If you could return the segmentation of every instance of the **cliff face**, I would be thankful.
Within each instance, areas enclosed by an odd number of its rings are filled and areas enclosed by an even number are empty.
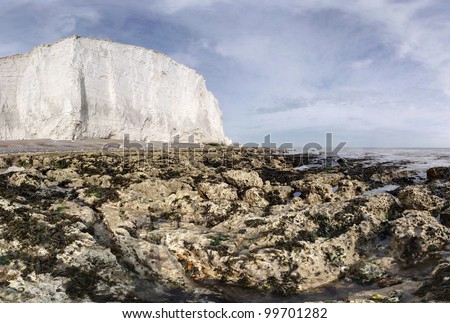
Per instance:
[[[168,141],[176,135],[186,138],[194,133],[196,141],[228,143],[229,139],[223,134],[222,117],[216,98],[206,89],[204,78],[193,70],[174,61],[165,55],[143,48],[102,40],[88,39],[75,36],[51,45],[42,45],[34,48],[30,53],[0,58],[0,139],[26,139],[41,138],[64,139],[99,138],[121,138],[126,132],[134,140],[153,140]]]

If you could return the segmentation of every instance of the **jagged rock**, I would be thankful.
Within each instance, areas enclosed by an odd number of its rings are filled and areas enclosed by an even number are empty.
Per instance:
[[[372,175],[370,178],[372,181],[381,183],[382,184],[386,184],[394,182],[398,182],[405,181],[406,178],[414,174],[414,171],[409,170],[395,169],[386,169],[380,168],[382,169],[378,169],[378,172]]]
[[[59,184],[66,181],[69,182],[73,182],[79,179],[80,179],[80,175],[77,173],[76,169],[70,168],[65,168],[63,169],[58,169],[50,170],[47,172],[47,176],[49,180],[54,181]]]
[[[164,280],[184,285],[185,281],[184,271],[180,263],[173,253],[172,254],[166,246],[153,244],[143,240],[134,238],[125,232],[117,230],[113,232],[113,240],[116,246],[120,251],[122,256],[122,260],[126,262],[142,275],[150,277],[155,275]]]
[[[443,200],[437,196],[433,195],[428,187],[422,186],[409,186],[399,191],[398,197],[401,202],[406,209],[420,210],[433,212],[437,211],[442,208],[444,204]]]
[[[335,194],[339,196],[342,199],[347,200],[355,197],[360,195],[369,189],[368,185],[357,180],[342,180],[338,182],[337,188]]]
[[[52,159],[48,157],[44,157],[42,161],[43,165],[49,167],[47,166],[51,166],[52,160]]]
[[[449,228],[450,228],[450,207],[448,207],[440,213],[440,220],[442,224]]]
[[[237,200],[238,198],[236,190],[232,187],[225,183],[214,184],[212,183],[204,182],[199,184],[198,189],[200,193],[210,200]]]
[[[281,186],[271,186],[271,187],[268,193],[268,198],[271,200],[272,204],[283,204],[292,199],[294,190],[291,186],[283,185]]]
[[[244,201],[248,203],[249,205],[254,206],[261,207],[265,207],[269,205],[269,202],[264,198],[265,194],[264,193],[261,189],[257,188],[250,188],[245,192],[244,197]]]
[[[43,165],[41,161],[37,159],[33,159],[32,164],[33,167],[36,168],[41,168]]]
[[[295,189],[302,193],[302,196],[306,197],[306,201],[310,204],[319,204],[325,202],[329,202],[337,200],[347,200],[362,194],[368,189],[367,185],[357,180],[347,180],[343,174],[338,174],[332,173],[330,174],[324,174],[323,178],[316,174],[305,177],[305,179],[294,181],[291,184]]]
[[[324,198],[333,194],[333,187],[329,184],[324,183],[320,182],[298,181],[295,184],[296,189],[300,192],[306,196],[310,195],[311,194],[316,194],[321,197],[319,198]]]
[[[282,158],[278,159],[272,158],[270,161],[270,167],[274,168],[275,169],[282,169],[286,167],[285,162]]]
[[[447,204],[443,208],[450,207],[450,181],[440,180],[436,181],[432,181],[428,186],[432,193],[437,196],[444,200]]]
[[[215,235],[208,240],[209,234],[192,230],[193,237],[188,238],[186,230],[174,229],[162,241],[170,237],[172,243],[169,248],[182,256],[183,261],[195,275],[197,280],[210,278],[220,279],[250,287],[270,290],[277,293],[287,294],[319,286],[336,279],[341,265],[355,263],[359,258],[358,251],[360,239],[365,241],[376,238],[374,233],[396,205],[396,199],[388,194],[366,198],[362,198],[355,206],[354,214],[343,215],[344,210],[352,205],[348,203],[328,204],[305,208],[299,211],[286,206],[280,206],[277,212],[274,207],[270,214],[261,214],[261,216],[247,212],[230,214],[229,218],[214,227]]]
[[[392,253],[399,259],[407,263],[414,263],[426,256],[429,252],[439,250],[443,248],[448,244],[450,236],[450,231],[442,225],[427,211],[415,211],[409,210],[404,212],[402,217],[397,219],[392,222],[392,238],[391,247]]]
[[[9,166],[5,159],[4,158],[0,158],[0,169],[7,169]]]
[[[87,295],[93,300],[101,301],[112,300],[118,301],[126,299],[127,295],[134,291],[133,282],[131,278],[119,264],[110,249],[98,245],[91,235],[85,234],[79,235],[76,241],[66,247],[57,257],[58,260],[55,272],[61,275],[75,275],[75,277],[68,281],[65,285],[67,294],[75,299]]]
[[[434,167],[436,168],[431,168],[427,170],[427,177],[429,180],[444,179],[450,179],[450,167]]]
[[[258,169],[262,178],[251,167],[256,150],[225,155],[221,166],[206,162],[192,164],[167,162],[158,153],[147,164],[130,158],[125,166],[119,159],[94,153],[79,154],[8,157],[8,163],[26,166],[16,173],[37,181],[41,186],[35,191],[28,186],[13,186],[7,181],[15,174],[0,175],[0,301],[86,302],[95,301],[140,301],[157,300],[179,300],[180,294],[198,295],[199,290],[213,290],[226,300],[235,300],[235,292],[244,286],[243,295],[264,297],[262,291],[284,295],[295,294],[317,288],[325,288],[303,295],[321,295],[324,290],[327,300],[385,302],[439,300],[447,289],[433,289],[445,284],[448,274],[432,274],[437,279],[417,296],[412,295],[432,271],[427,266],[447,254],[450,233],[445,225],[448,202],[438,211],[404,211],[405,207],[393,194],[362,194],[372,182],[364,176],[317,170],[299,173],[287,167],[282,169]],[[434,196],[446,201],[449,190],[448,182],[440,180],[416,186],[424,195],[417,194],[414,200],[423,207],[434,207]],[[351,278],[366,286],[346,289],[344,298],[328,293],[331,288],[341,289],[343,283],[337,278]],[[28,166],[36,160],[43,164],[33,169]],[[230,171],[227,167],[231,162],[239,171]],[[304,188],[304,194],[292,193],[294,189]]]
[[[82,206],[78,204],[71,201],[65,201],[65,202],[53,204],[48,210],[54,211],[61,215],[66,215],[74,218],[80,221],[88,227],[93,226],[98,219],[98,215],[97,217],[96,212],[87,206]]]
[[[104,176],[98,175],[94,175],[86,178],[86,182],[92,185],[104,188],[110,188],[111,186],[111,181],[112,177],[108,175],[102,175]]]
[[[234,208],[238,209],[240,208],[238,203],[225,200],[221,201],[213,202],[210,201],[199,203],[199,212],[201,215],[194,213],[194,218],[192,222],[204,225],[209,228],[213,227],[222,222],[226,220],[230,215],[230,211]],[[189,216],[183,215],[183,220],[189,219]]]
[[[337,184],[346,177],[344,174],[340,173],[320,173],[318,174],[306,174],[304,178],[304,179],[297,181],[293,181],[290,185],[296,188],[300,188],[305,182],[327,184],[333,186],[339,185]]]
[[[424,283],[417,291],[416,294],[423,297],[423,301],[430,302],[430,301],[441,302],[450,302],[450,257],[442,261],[434,268],[431,274],[431,278]]]
[[[311,193],[309,194],[308,194],[305,200],[306,203],[312,205],[318,205],[323,203],[324,201],[322,198],[322,196],[316,193]],[[327,197],[330,196],[329,194]]]
[[[0,288],[0,300],[3,302],[20,303],[24,302],[29,303],[47,303],[54,302],[58,303],[73,302],[73,301],[66,293],[63,287],[69,280],[67,277],[55,277],[48,273],[41,274],[32,273],[25,278],[24,278],[19,275],[13,279],[8,280],[9,286],[5,288]]]
[[[237,187],[241,189],[252,188],[250,187],[263,188],[263,182],[256,171],[232,170],[231,170],[222,174],[224,178],[228,183]]]
[[[223,133],[221,112],[216,99],[207,89],[203,77],[191,69],[174,61],[165,55],[140,47],[116,43],[111,41],[85,38],[74,36],[60,41],[52,45],[41,45],[36,47],[29,53],[0,58],[0,119],[5,121],[0,132],[0,139],[46,138],[59,139],[100,138],[123,138],[124,132],[135,140],[160,140],[168,142],[175,136],[179,135],[187,140],[188,136],[195,135],[195,140],[205,142],[231,143]]]
[[[30,174],[28,173],[16,172],[18,173],[14,173],[9,177],[8,181],[9,185],[19,187],[23,185],[25,185],[29,187],[31,187],[36,190],[40,188],[40,183],[34,176],[30,176]]]

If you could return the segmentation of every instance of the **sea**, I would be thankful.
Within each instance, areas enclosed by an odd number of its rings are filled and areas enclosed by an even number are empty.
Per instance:
[[[343,148],[334,159],[342,158],[345,159],[356,159],[363,160],[363,163],[369,166],[376,164],[382,164],[386,166],[397,166],[403,169],[416,171],[418,177],[426,177],[426,172],[429,168],[438,167],[450,167],[450,148]],[[320,163],[297,167],[301,172],[312,168],[318,167]],[[296,154],[302,152],[302,148],[293,148],[286,153],[289,154]],[[322,156],[321,152],[317,152],[318,157]]]

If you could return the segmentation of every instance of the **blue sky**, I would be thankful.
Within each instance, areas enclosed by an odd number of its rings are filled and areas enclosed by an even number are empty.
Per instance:
[[[278,143],[291,142],[298,146],[313,140],[324,144],[326,132],[333,132],[335,141],[349,141],[349,146],[380,147],[450,147],[450,6],[446,0],[364,0],[359,1],[343,0],[241,0],[237,1],[215,0],[118,1],[0,0],[0,56],[22,53],[41,43],[51,43],[74,34],[88,37],[107,38],[160,51],[195,69],[205,76],[208,87],[218,99],[223,112],[225,133],[236,142],[261,142],[267,133]]]

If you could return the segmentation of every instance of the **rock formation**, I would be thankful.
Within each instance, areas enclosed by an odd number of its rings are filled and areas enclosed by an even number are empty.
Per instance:
[[[375,173],[379,179],[394,173],[391,165],[377,164],[369,171],[365,159],[347,160],[344,166],[300,172],[295,169],[296,163],[281,155],[267,156],[263,150],[222,147],[215,153],[181,151],[176,163],[167,163],[163,151],[156,151],[146,162],[130,157],[126,168],[119,154],[89,153],[0,155],[0,302],[224,302],[272,301],[419,302],[450,301],[450,289],[450,181],[438,179],[414,184],[408,178],[394,178],[402,186],[390,193],[370,193],[381,184],[371,178]],[[361,168],[369,173],[361,177]]]
[[[0,139],[28,139],[41,138],[64,139],[101,138],[122,138],[126,132],[134,140],[159,141],[168,141],[178,134],[182,139],[194,135],[196,141],[207,142],[230,143],[223,131],[221,113],[216,99],[206,88],[204,78],[192,69],[178,63],[163,54],[143,48],[104,40],[91,39],[75,36],[50,45],[40,45],[27,54],[10,56],[0,59]]]

